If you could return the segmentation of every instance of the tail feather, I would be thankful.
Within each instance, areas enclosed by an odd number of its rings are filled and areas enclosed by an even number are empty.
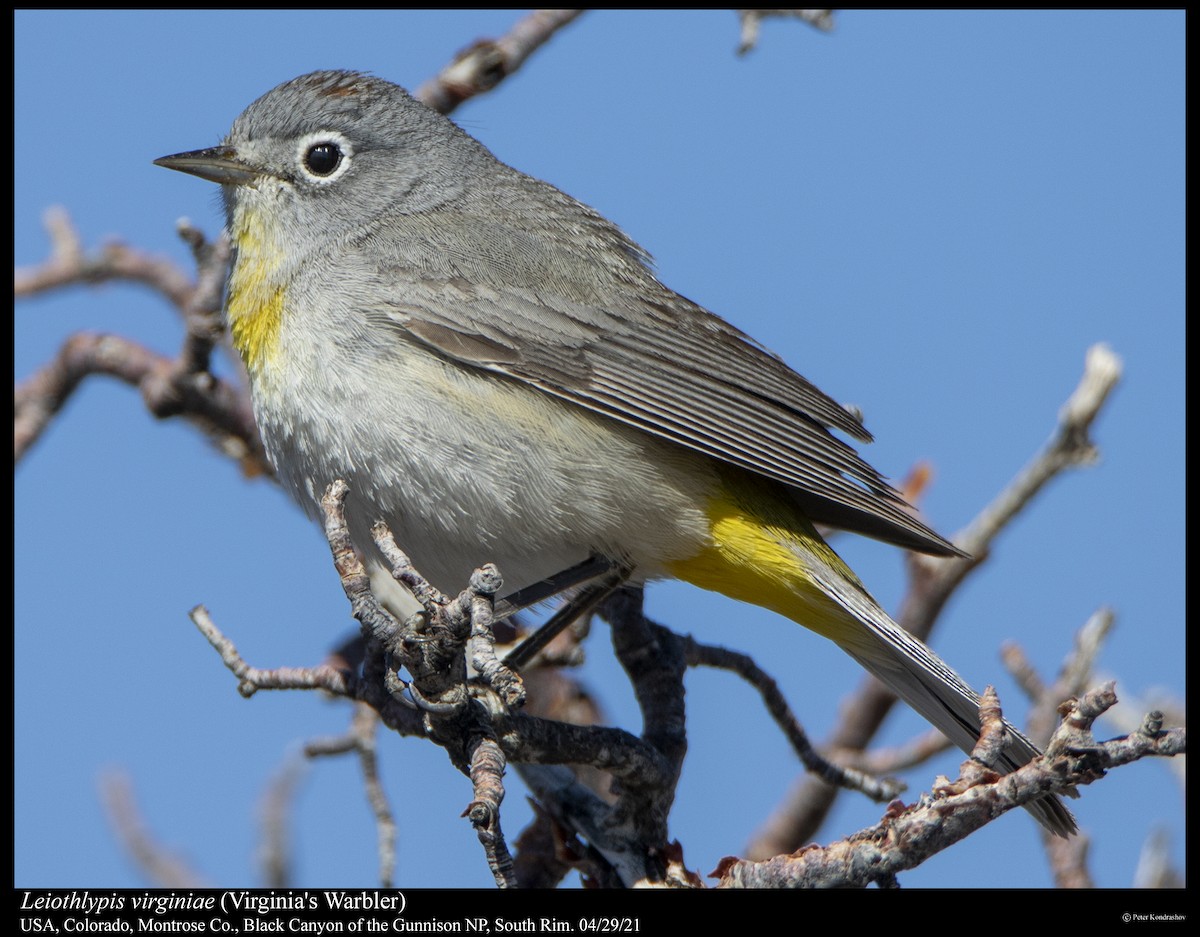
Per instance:
[[[877,656],[869,657],[846,648],[849,654],[904,701],[964,751],[970,753],[978,739],[981,727],[978,715],[979,697],[962,682],[931,684],[929,671],[909,670],[906,660],[898,668]],[[1060,836],[1069,836],[1076,831],[1076,823],[1071,813],[1057,796],[1046,796],[1027,805],[1027,809],[1049,831]],[[1022,767],[1041,754],[1037,747],[1006,719],[1006,745],[996,769],[1007,773]]]
[[[676,577],[734,598],[770,608],[835,642],[962,749],[970,754],[980,734],[979,696],[931,650],[890,619],[857,578],[793,504],[777,496],[776,490],[739,483],[724,497],[715,499],[710,506],[711,544],[689,559],[671,564],[667,569]],[[1046,796],[1026,806],[1050,832],[1066,837],[1076,830],[1075,820],[1057,796]],[[1009,773],[1038,756],[1038,749],[1008,722],[1008,741],[998,769]]]
[[[979,714],[980,697],[962,678],[929,648],[894,622],[856,582],[835,576],[821,580],[827,595],[836,600],[863,628],[833,638],[842,648],[911,707],[968,754],[973,750],[981,730]],[[1075,819],[1058,796],[1049,795],[1032,802],[1026,808],[1049,832],[1066,837],[1077,830]],[[1006,744],[997,769],[1007,773],[1022,767],[1042,753],[1027,737],[1006,720]]]

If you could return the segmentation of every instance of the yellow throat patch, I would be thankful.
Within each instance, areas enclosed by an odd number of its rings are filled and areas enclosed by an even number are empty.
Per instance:
[[[277,240],[263,223],[259,212],[238,210],[233,221],[231,236],[236,252],[236,260],[229,280],[226,311],[233,343],[251,373],[260,373],[277,354],[285,297],[285,287],[277,276],[283,266],[281,248]]]

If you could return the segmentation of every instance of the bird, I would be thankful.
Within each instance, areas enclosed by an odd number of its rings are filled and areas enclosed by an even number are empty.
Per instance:
[[[872,441],[858,413],[842,406],[741,330],[658,281],[648,253],[603,215],[552,186],[506,165],[473,137],[390,81],[359,71],[325,69],[286,81],[248,105],[218,145],[159,158],[157,164],[220,184],[233,253],[224,307],[231,338],[247,369],[255,419],[278,480],[311,517],[320,520],[322,492],[337,478],[348,484],[347,525],[376,584],[393,581],[369,529],[383,519],[432,585],[451,593],[485,560],[498,565],[507,589],[520,591],[594,558],[625,571],[633,583],[675,578],[773,611],[833,641],[964,751],[971,752],[980,732],[979,697],[939,656],[893,621],[817,529],[833,527],[934,556],[959,557],[963,552],[924,523],[899,492],[845,440]],[[1057,796],[1044,796],[1027,807],[1052,834],[1071,835],[1076,821]],[[1040,753],[1020,731],[1009,724],[999,771],[1013,771]]]

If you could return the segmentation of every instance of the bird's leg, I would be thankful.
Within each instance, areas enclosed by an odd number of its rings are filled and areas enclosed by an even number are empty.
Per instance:
[[[520,670],[559,633],[577,619],[591,612],[626,581],[631,570],[604,557],[591,557],[585,562],[516,592],[497,604],[496,618],[507,617],[520,609],[537,603],[579,583],[602,577],[579,590],[543,625],[504,657],[504,664],[514,670]]]

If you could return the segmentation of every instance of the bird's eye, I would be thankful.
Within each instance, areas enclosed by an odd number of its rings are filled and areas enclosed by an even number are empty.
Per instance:
[[[342,160],[342,151],[336,142],[324,141],[313,144],[305,151],[303,159],[306,168],[316,176],[329,176],[337,169]]]

